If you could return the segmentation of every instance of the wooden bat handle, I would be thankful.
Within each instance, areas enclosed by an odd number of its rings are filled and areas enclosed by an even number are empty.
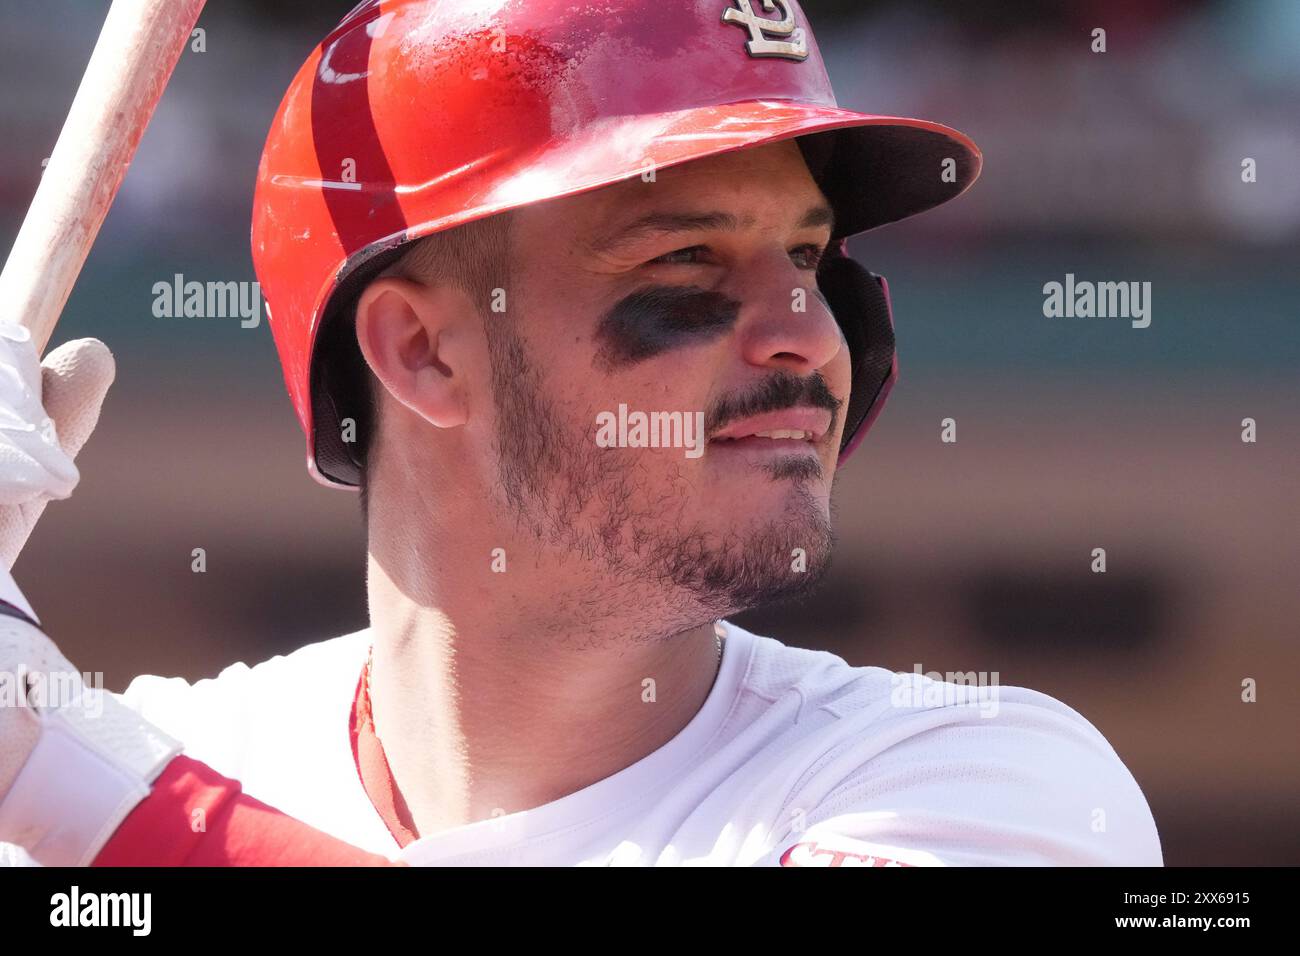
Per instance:
[[[102,223],[122,181],[139,142],[204,5],[205,0],[114,0],[48,165],[0,277],[0,316],[28,327],[40,353],[44,350]]]

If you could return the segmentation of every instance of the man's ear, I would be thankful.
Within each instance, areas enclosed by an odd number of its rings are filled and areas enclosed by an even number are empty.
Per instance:
[[[427,285],[399,276],[385,276],[372,281],[358,299],[355,324],[358,344],[367,363],[386,391],[397,401],[427,421],[439,427],[455,427],[465,423],[468,411],[462,350],[465,340],[467,303],[463,294],[450,285]]]

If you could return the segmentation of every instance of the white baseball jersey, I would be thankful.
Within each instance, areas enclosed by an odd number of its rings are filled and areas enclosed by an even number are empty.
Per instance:
[[[185,753],[242,782],[245,793],[360,848],[418,865],[1162,865],[1160,842],[1148,805],[1137,783],[1103,736],[1079,713],[1047,695],[1017,687],[973,688],[875,667],[853,667],[834,654],[795,648],[724,623],[725,647],[719,675],[702,708],[676,737],[649,755],[607,778],[549,804],[438,832],[399,846],[363,788],[349,735],[353,703],[372,637],[368,630],[310,645],[251,667],[240,663],[197,683],[151,676],[137,677],[122,696],[132,708],[186,745]]]

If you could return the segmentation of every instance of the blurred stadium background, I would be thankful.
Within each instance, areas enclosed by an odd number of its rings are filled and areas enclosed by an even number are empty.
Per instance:
[[[838,484],[838,564],[821,599],[802,608],[744,615],[738,622],[791,643],[898,670],[985,671],[1061,698],[1100,727],[1133,772],[1153,807],[1168,864],[1300,864],[1300,748],[1297,451],[1300,446],[1300,267],[1300,4],[1292,0],[1047,2],[805,0],[844,106],[935,119],[968,132],[985,151],[985,174],[969,194],[935,212],[859,239],[855,253],[892,282],[903,373],[887,412]],[[284,394],[267,324],[245,330],[237,319],[154,319],[152,285],[180,273],[194,280],[254,280],[248,244],[252,187],[262,142],[283,89],[311,48],[352,5],[351,0],[224,0],[205,12],[206,53],[186,52],[70,303],[56,340],[96,334],[115,349],[120,371],[73,500],[51,506],[15,573],[68,656],[119,691],[138,672],[197,678],[365,626],[364,547],[355,497],[318,488],[303,470],[301,437]],[[8,0],[0,9],[0,236],[7,250],[41,174],[108,6],[107,0]],[[1043,318],[1042,285],[1065,277],[1153,283],[1153,324],[1139,331],[1124,320]],[[940,419],[957,419],[958,444],[939,442]],[[1108,573],[1089,573],[1092,548],[1107,548]],[[1089,52],[1092,28],[1106,28],[1109,53]],[[1259,421],[1258,444],[1240,442],[1242,418]],[[1258,183],[1241,183],[1242,158],[1258,161]],[[207,573],[190,572],[194,547],[207,549]],[[1240,701],[1246,678],[1258,680],[1258,703]]]

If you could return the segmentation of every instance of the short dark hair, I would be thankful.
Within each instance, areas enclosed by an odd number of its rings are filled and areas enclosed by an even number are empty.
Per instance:
[[[510,212],[505,212],[418,239],[405,246],[397,259],[354,286],[335,314],[338,319],[323,323],[316,357],[327,404],[332,406],[336,423],[350,417],[355,424],[355,442],[349,450],[356,467],[363,520],[368,520],[368,494],[370,461],[379,427],[379,383],[362,354],[355,333],[356,307],[365,288],[378,278],[396,275],[428,283],[454,283],[468,294],[486,321],[496,290],[506,288],[510,273]]]

